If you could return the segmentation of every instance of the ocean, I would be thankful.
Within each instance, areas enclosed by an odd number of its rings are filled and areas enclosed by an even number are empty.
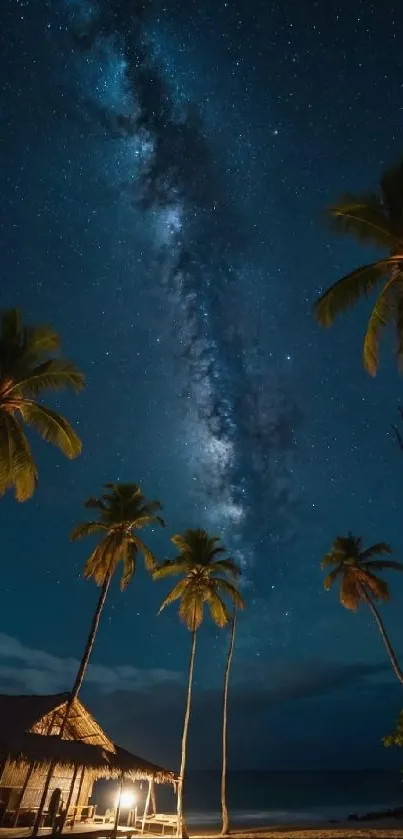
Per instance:
[[[352,813],[362,814],[367,812],[403,806],[403,791],[402,776],[399,771],[314,771],[298,772],[270,771],[228,772],[228,805],[232,825],[311,822],[333,820],[344,820]],[[186,821],[191,826],[215,826],[220,824],[220,772],[189,772],[186,779],[184,804]],[[94,789],[93,800],[101,813],[111,805],[116,796],[116,784],[101,781]],[[165,786],[156,786],[157,811],[174,812],[176,805],[171,789]],[[140,813],[144,804],[147,784],[135,784]]]
[[[352,813],[361,813],[403,806],[403,788],[401,772],[391,771],[274,772],[228,772],[228,805],[232,824],[236,825],[303,822],[307,821],[344,820]],[[220,822],[220,774],[216,772],[193,772],[188,775],[185,791],[185,815],[189,825],[214,825]]]

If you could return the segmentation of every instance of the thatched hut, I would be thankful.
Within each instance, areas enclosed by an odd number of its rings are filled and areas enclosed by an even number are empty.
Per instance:
[[[15,824],[24,817],[25,823],[32,822],[40,804],[49,765],[56,762],[45,804],[44,813],[48,812],[54,794],[62,798],[65,814],[81,815],[87,807],[94,781],[100,778],[147,779],[151,783],[176,783],[176,777],[173,773],[137,757],[113,743],[80,700],[75,699],[63,737],[59,736],[66,709],[68,694],[41,696],[13,696],[0,694],[0,812],[2,823]]]

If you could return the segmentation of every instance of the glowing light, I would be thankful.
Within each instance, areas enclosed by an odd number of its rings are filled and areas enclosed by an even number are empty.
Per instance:
[[[134,806],[136,802],[136,796],[133,790],[122,790],[121,793],[116,796],[115,804],[116,808],[120,803],[120,808],[128,809]]]

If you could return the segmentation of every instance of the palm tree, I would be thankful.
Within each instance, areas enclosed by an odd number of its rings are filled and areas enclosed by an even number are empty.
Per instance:
[[[237,578],[238,569],[233,560],[227,557],[223,558],[225,551],[218,537],[208,535],[207,531],[200,529],[188,529],[182,534],[173,535],[172,541],[179,552],[175,559],[166,561],[154,571],[153,578],[160,579],[171,576],[181,577],[163,601],[159,611],[175,601],[180,600],[179,616],[192,635],[191,649],[189,663],[188,686],[181,749],[181,762],[178,787],[177,809],[178,821],[178,836],[186,836],[186,830],[183,817],[183,788],[186,763],[187,741],[190,713],[197,632],[203,620],[204,603],[208,606],[212,619],[217,626],[222,627],[228,623],[229,616],[223,596],[227,598],[238,607],[242,608],[243,602],[236,588],[227,578]]]
[[[393,323],[397,336],[396,351],[399,365],[403,365],[403,164],[385,172],[381,177],[379,192],[359,196],[345,195],[328,211],[336,230],[383,250],[384,254],[381,259],[358,268],[345,276],[329,288],[315,303],[316,318],[324,326],[331,326],[338,315],[355,304],[360,298],[368,296],[378,285],[382,284],[368,323],[363,350],[364,366],[371,375],[376,375],[379,362],[379,339],[382,328]]]
[[[120,562],[122,563],[122,573],[120,588],[124,591],[135,573],[138,553],[142,554],[147,572],[152,573],[156,566],[154,555],[143,541],[137,535],[136,531],[153,524],[164,526],[163,520],[158,514],[162,507],[159,501],[147,501],[137,484],[118,484],[108,483],[104,485],[107,491],[98,498],[90,498],[85,503],[86,508],[98,510],[98,519],[78,524],[71,533],[71,539],[76,540],[95,534],[100,534],[100,540],[88,559],[84,567],[84,578],[93,578],[96,584],[101,587],[100,597],[92,620],[91,629],[70,698],[72,702],[80,689],[94,644],[100,618],[112,578]]]
[[[4,310],[0,317],[0,496],[13,487],[17,501],[24,501],[31,497],[37,484],[38,474],[29,443],[23,428],[23,424],[36,428],[43,439],[58,447],[67,458],[75,458],[81,453],[81,441],[67,420],[61,415],[35,399],[46,390],[58,391],[69,387],[78,393],[84,386],[84,376],[70,361],[52,355],[60,350],[60,340],[58,335],[49,325],[25,326],[21,312],[16,309]]]
[[[107,491],[98,498],[90,498],[85,503],[85,507],[97,510],[98,514],[97,519],[79,524],[72,532],[71,539],[76,540],[95,534],[100,534],[100,540],[85,564],[84,571],[84,578],[93,578],[96,584],[102,587],[92,621],[90,631],[74,684],[69,696],[63,721],[58,736],[63,737],[73,703],[81,688],[95,640],[101,615],[112,578],[120,562],[122,563],[121,591],[125,590],[135,573],[138,553],[142,553],[146,569],[151,573],[157,567],[153,553],[139,537],[136,531],[152,524],[165,525],[158,513],[162,505],[157,501],[147,501],[137,484],[118,484],[108,483],[104,485]],[[49,766],[40,804],[34,825],[32,835],[36,836],[55,764],[53,761]]]
[[[388,601],[390,597],[389,587],[387,583],[373,572],[390,569],[403,570],[403,565],[397,561],[372,559],[373,556],[391,554],[391,547],[384,543],[377,543],[364,550],[362,548],[362,540],[350,534],[346,537],[340,536],[336,538],[329,553],[326,554],[321,564],[322,569],[334,565],[334,569],[326,576],[323,583],[326,590],[330,589],[336,579],[340,578],[340,602],[346,609],[357,611],[362,602],[367,604],[376,622],[396,675],[399,681],[403,683],[403,673],[399,665],[395,654],[374,601]]]

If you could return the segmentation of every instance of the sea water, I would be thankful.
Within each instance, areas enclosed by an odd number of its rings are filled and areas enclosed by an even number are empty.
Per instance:
[[[233,824],[297,823],[306,821],[343,820],[353,813],[361,813],[403,806],[403,786],[400,772],[362,771],[309,772],[229,772],[227,784],[228,807]],[[189,824],[218,824],[220,819],[220,774],[215,772],[189,772],[185,789],[185,811]]]

